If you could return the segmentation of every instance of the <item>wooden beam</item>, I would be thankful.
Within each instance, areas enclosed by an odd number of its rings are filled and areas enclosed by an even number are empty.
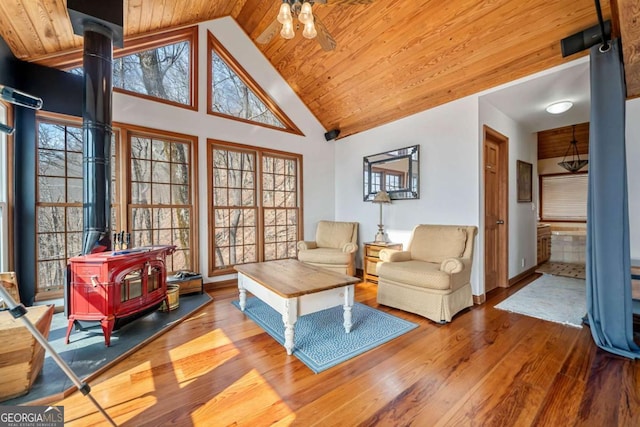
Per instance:
[[[616,0],[619,17],[619,21],[623,52],[627,94],[627,98],[635,98],[640,96],[640,3],[636,0]]]

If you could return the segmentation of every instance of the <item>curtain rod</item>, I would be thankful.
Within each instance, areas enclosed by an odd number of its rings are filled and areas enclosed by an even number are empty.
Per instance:
[[[607,51],[610,47],[606,31],[605,30],[605,26],[600,3],[600,0],[595,0],[596,10],[600,28],[602,42],[602,46],[600,47],[600,51],[603,52]]]

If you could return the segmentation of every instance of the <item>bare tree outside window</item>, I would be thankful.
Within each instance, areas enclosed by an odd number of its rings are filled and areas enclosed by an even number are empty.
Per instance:
[[[295,124],[259,84],[253,78],[220,42],[209,31],[208,38],[207,97],[207,113],[214,115],[299,135],[304,135]]]
[[[300,163],[299,156],[282,153],[276,155],[256,147],[240,147],[211,141],[209,148],[209,167],[210,175],[209,190],[211,194],[209,207],[212,220],[210,272],[214,274],[230,271],[234,265],[262,261],[296,257],[296,243],[299,239],[300,214],[299,195]]]
[[[36,263],[37,277],[36,293],[55,291],[63,288],[65,271],[68,258],[81,254],[83,225],[82,200],[83,147],[81,127],[68,124],[43,121],[39,121],[37,131],[37,165],[37,203],[36,207],[37,243]],[[112,141],[112,163],[115,156],[115,141]],[[112,186],[115,187],[115,174],[112,174]],[[115,223],[115,215],[112,219],[112,228]]]
[[[214,112],[255,122],[266,124],[280,128],[285,129],[286,127],[273,113],[247,86],[243,81],[225,62],[215,51],[212,54],[212,85],[211,108]]]
[[[154,97],[186,105],[191,105],[190,76],[190,44],[187,40],[180,42],[115,58],[113,62],[113,83],[114,87],[124,90]],[[83,74],[82,67],[76,67],[67,71],[76,74]]]
[[[246,152],[242,150],[235,150],[217,146],[212,149],[213,165],[213,192],[212,205],[214,242],[214,269],[219,270],[229,269],[234,265],[258,261],[258,255],[256,189],[256,154],[252,152]]]
[[[296,243],[298,239],[298,219],[299,211],[298,206],[297,163],[295,159],[264,155],[262,159],[262,179],[263,187],[262,196],[264,235],[264,261],[279,259],[296,258]]]
[[[191,195],[190,172],[191,145],[187,142],[139,135],[132,135],[129,141],[131,162],[130,166],[131,180],[131,203],[130,208],[132,239],[134,246],[142,246],[166,244],[173,244],[178,248],[166,261],[168,271],[193,270],[191,235],[192,200]]]

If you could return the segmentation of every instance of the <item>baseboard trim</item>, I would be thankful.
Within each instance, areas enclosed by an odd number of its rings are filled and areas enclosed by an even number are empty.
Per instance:
[[[537,269],[537,266],[534,266],[527,270],[526,270],[510,279],[509,279],[508,283],[508,287],[510,287],[524,279],[534,274],[536,269]]]
[[[217,290],[219,289],[231,287],[237,287],[237,279],[227,279],[229,280],[218,281],[214,282],[204,283],[204,290],[207,291]]]
[[[486,302],[486,293],[484,293],[480,295],[473,295],[473,299],[474,305],[480,305]]]

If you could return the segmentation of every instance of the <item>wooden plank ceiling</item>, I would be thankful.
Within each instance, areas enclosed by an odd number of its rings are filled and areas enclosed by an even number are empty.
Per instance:
[[[559,40],[598,23],[594,3],[590,0],[557,1],[529,0],[480,1],[474,0],[375,0],[370,4],[351,4],[355,0],[327,0],[327,4],[315,4],[314,12],[337,42],[336,50],[324,52],[315,40],[304,39],[298,30],[295,39],[286,40],[277,35],[267,45],[256,45],[327,129],[339,128],[344,137],[572,60],[588,51],[562,59]],[[231,15],[254,41],[277,15],[280,0],[125,0],[125,36],[135,35]],[[36,62],[54,54],[79,47],[83,41],[72,33],[64,0],[1,0],[0,5],[0,33],[18,58]],[[613,0],[613,7],[605,0],[601,2],[605,18],[611,18],[612,10],[621,12],[613,17],[614,29],[622,31],[629,97],[640,96],[640,32],[636,23],[640,16],[637,0]]]
[[[537,160],[562,157],[566,154],[569,146],[574,137],[572,125],[564,127],[538,132],[538,143],[537,147],[538,151]],[[589,122],[575,125],[575,139],[578,153],[582,155],[588,155],[589,149]],[[571,157],[572,151],[569,151],[569,157]]]

